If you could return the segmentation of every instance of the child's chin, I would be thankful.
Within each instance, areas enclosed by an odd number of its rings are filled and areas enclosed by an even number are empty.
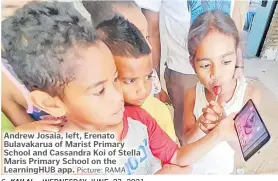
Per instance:
[[[145,99],[143,100],[138,100],[134,101],[132,105],[137,106],[142,106],[145,101]]]
[[[140,102],[142,103],[137,103],[137,106],[142,106],[144,102]]]
[[[120,124],[123,120],[123,116],[118,119],[114,121],[114,125],[116,125]]]
[[[116,124],[117,124],[123,120],[123,114],[125,113],[122,112],[120,112],[118,113],[112,116],[114,117],[110,119],[115,121],[112,121]]]

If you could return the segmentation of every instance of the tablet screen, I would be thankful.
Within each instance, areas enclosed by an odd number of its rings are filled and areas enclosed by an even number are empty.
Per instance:
[[[261,148],[268,137],[268,140],[270,136],[261,118],[251,100],[249,100],[242,110],[237,116],[235,120],[235,124],[239,139],[244,158],[245,158],[249,155],[251,156]]]

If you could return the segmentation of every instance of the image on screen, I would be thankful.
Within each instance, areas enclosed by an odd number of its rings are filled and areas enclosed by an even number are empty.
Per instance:
[[[263,141],[268,135],[268,133],[261,120],[254,106],[253,106],[251,101],[250,100],[247,104],[244,109],[237,118],[236,117],[235,123],[239,138],[240,144],[241,145],[244,156],[247,155]]]

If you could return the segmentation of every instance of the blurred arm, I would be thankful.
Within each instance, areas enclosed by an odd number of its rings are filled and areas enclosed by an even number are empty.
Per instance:
[[[157,72],[159,77],[160,77],[160,67],[161,49],[160,39],[159,22],[159,12],[149,11],[151,10],[142,9],[143,13],[145,16],[147,20],[148,24],[149,43],[150,43],[152,47],[152,51],[153,67]]]

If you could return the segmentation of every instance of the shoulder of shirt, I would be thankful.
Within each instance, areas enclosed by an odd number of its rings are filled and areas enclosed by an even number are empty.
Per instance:
[[[163,0],[135,0],[135,3],[141,8],[143,8],[151,11],[158,12],[159,12],[162,1]]]
[[[156,98],[152,96],[149,96],[146,100],[144,104],[143,103],[142,108],[149,108],[149,107],[161,109],[166,109],[166,108],[168,109],[166,105],[162,102]]]
[[[152,96],[151,96],[149,97],[148,97],[144,104],[142,106],[143,109],[155,119],[156,122],[160,124],[166,124],[168,125],[172,123],[172,121],[171,114],[169,109],[166,105],[156,98]]]
[[[246,101],[250,99],[251,99],[257,104],[259,104],[260,100],[260,91],[257,86],[251,83],[248,83],[247,86],[245,93],[246,95]]]
[[[126,106],[125,109],[124,117],[128,120],[133,119],[131,120],[135,120],[139,122],[140,122],[145,125],[148,126],[151,124],[155,123],[155,121],[153,117],[146,111],[140,107],[136,106]]]
[[[126,117],[130,117],[136,119],[144,118],[150,116],[145,110],[140,107],[136,106],[125,106],[125,110],[124,114]]]

